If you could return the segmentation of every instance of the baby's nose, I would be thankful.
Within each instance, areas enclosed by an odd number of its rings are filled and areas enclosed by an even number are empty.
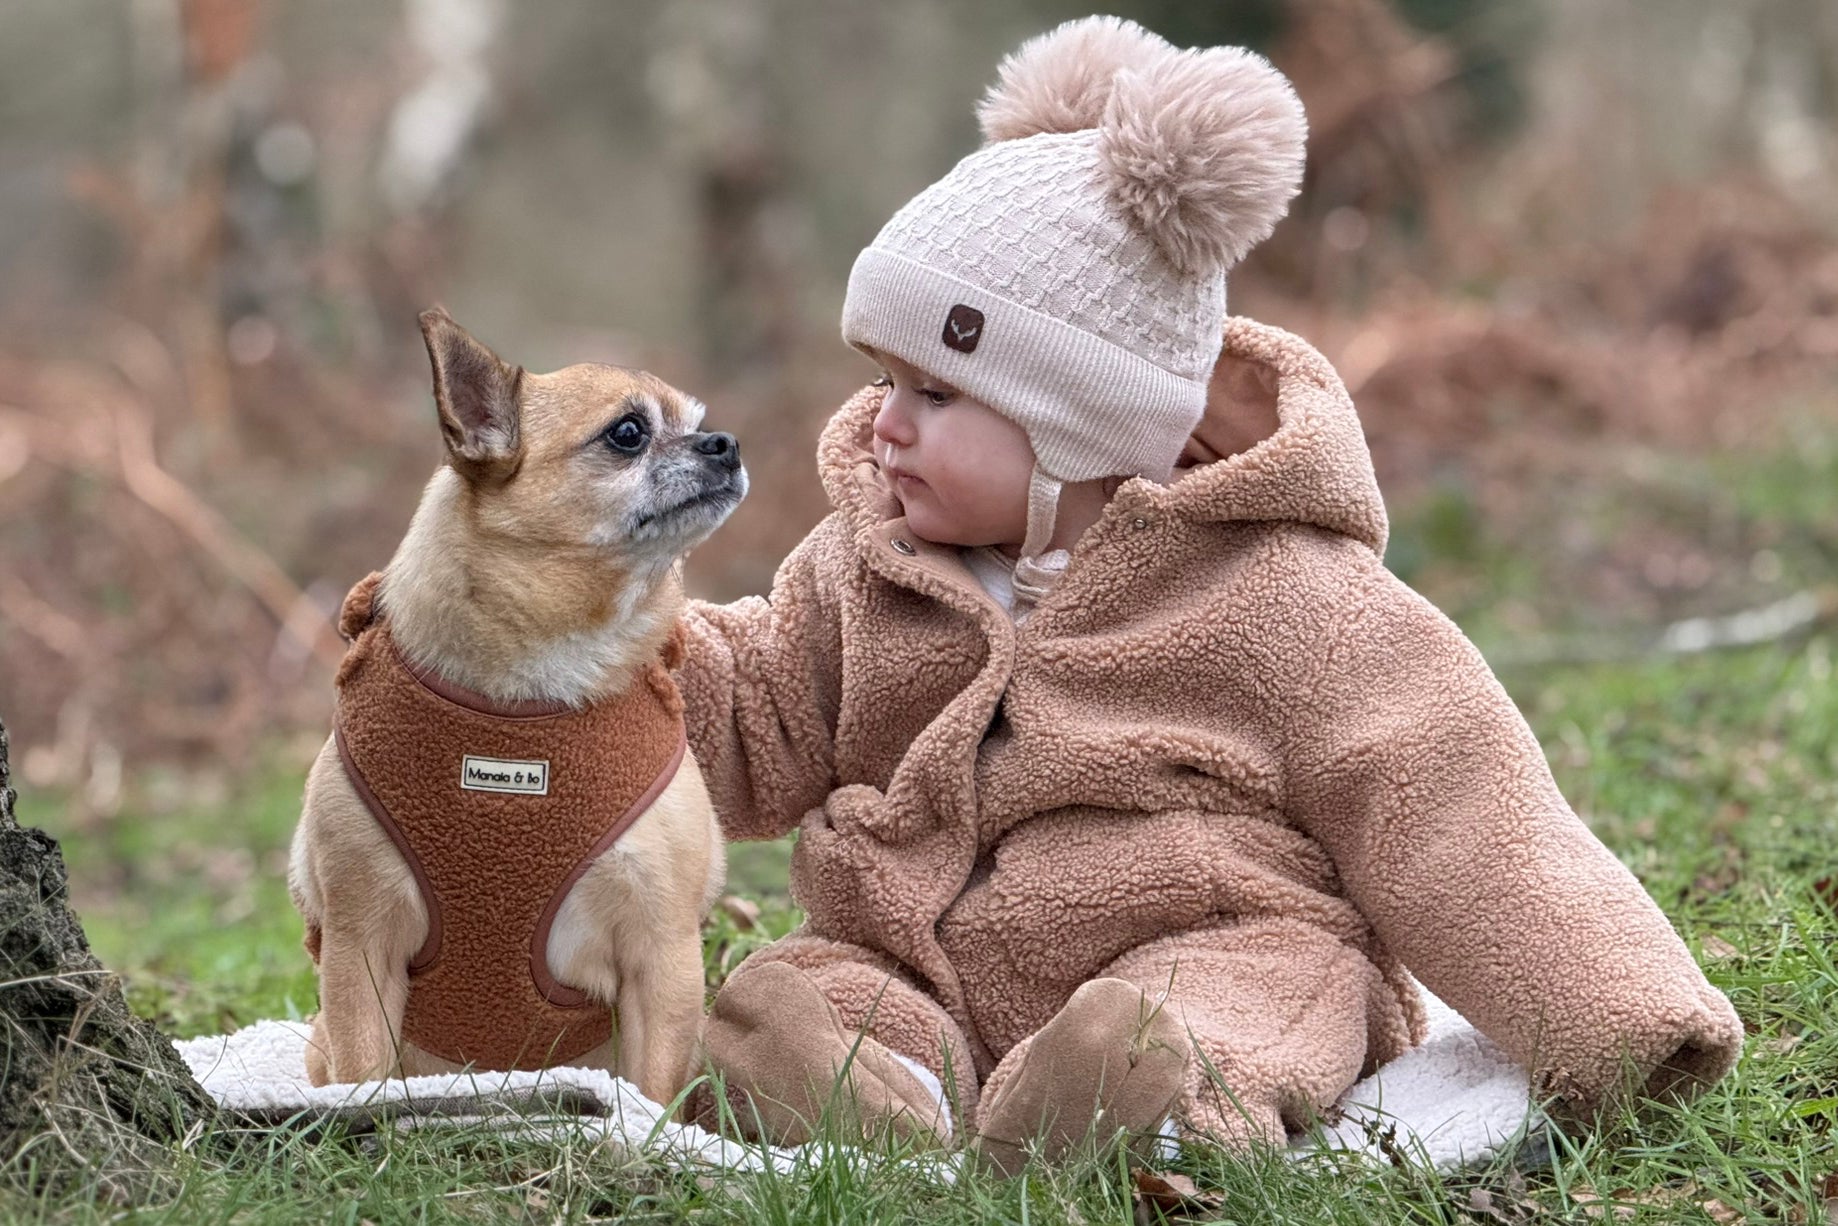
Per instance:
[[[911,421],[892,404],[893,397],[889,396],[875,416],[872,429],[877,440],[899,446],[910,446],[915,440]]]

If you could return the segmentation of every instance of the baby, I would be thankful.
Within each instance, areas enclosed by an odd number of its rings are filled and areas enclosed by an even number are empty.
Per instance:
[[[966,1140],[1004,1172],[1098,1134],[1176,1130],[1228,1143],[1273,1142],[1424,1036],[1420,980],[1536,1074],[1535,1090],[1589,1111],[1626,1086],[1647,1094],[1690,1090],[1725,1074],[1740,1048],[1742,1026],[1638,883],[1567,807],[1524,720],[1459,630],[1382,566],[1387,521],[1356,415],[1333,368],[1297,336],[1226,313],[1225,271],[1277,223],[1301,179],[1305,119],[1289,84],[1259,57],[1234,47],[1180,51],[1132,23],[1098,17],[1065,25],[1012,54],[980,112],[987,143],[899,211],[854,265],[843,311],[843,335],[883,369],[823,430],[818,466],[834,510],[783,562],[769,598],[691,607],[683,685],[690,739],[730,838],[797,836],[790,881],[805,926],[740,965],[713,1001],[705,1038],[740,1123],[784,1144],[805,1140],[846,1066],[848,1100],[866,1124],[945,1144]]]

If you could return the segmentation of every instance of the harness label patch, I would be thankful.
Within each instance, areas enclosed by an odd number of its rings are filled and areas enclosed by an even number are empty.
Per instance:
[[[463,758],[461,785],[464,789],[504,793],[548,795],[549,765],[548,760],[532,761],[505,760],[468,755]]]

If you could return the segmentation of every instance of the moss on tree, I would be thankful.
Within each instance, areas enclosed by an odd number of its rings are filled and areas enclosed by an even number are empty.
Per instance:
[[[128,1009],[118,980],[96,959],[68,902],[67,872],[56,841],[41,831],[17,824],[4,725],[0,725],[0,1162],[16,1177],[40,1184],[75,1176],[124,1196],[134,1196],[170,1169],[175,1147],[215,1110],[164,1034]]]

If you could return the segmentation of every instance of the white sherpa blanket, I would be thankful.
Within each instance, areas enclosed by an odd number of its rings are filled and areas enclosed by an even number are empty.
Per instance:
[[[273,1125],[333,1115],[409,1127],[445,1123],[514,1127],[538,1136],[615,1142],[685,1164],[744,1169],[793,1169],[815,1156],[728,1141],[693,1125],[669,1122],[662,1107],[644,1098],[631,1083],[599,1071],[563,1067],[539,1073],[465,1073],[313,1088],[305,1076],[304,1055],[310,1029],[304,1022],[261,1021],[230,1034],[176,1041],[174,1045],[203,1086],[226,1110]],[[1528,1076],[1456,1012],[1425,991],[1430,1020],[1429,1039],[1352,1087],[1339,1103],[1339,1119],[1318,1133],[1291,1140],[1297,1155],[1320,1150],[1364,1152],[1383,1161],[1414,1161],[1446,1171],[1488,1163],[1516,1138],[1540,1131],[1543,1121],[1528,1099]]]

